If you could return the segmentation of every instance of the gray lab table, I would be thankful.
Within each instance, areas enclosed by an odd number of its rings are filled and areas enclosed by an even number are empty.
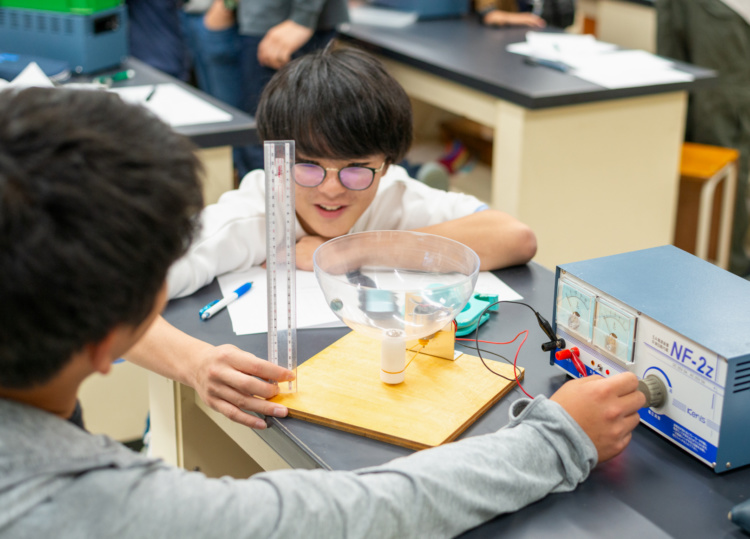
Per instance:
[[[712,84],[716,75],[711,71],[682,63],[676,67],[696,77],[691,81],[610,89],[546,67],[526,65],[523,57],[506,51],[507,44],[525,41],[526,28],[487,28],[472,18],[422,21],[403,28],[386,28],[353,23],[342,27],[342,39],[377,54],[413,99],[478,122],[494,130],[491,205],[512,215],[531,226],[540,242],[536,261],[551,269],[558,264],[671,243],[676,211],[679,163],[688,90]]]
[[[719,475],[642,425],[635,430],[632,443],[621,456],[596,468],[589,479],[572,493],[553,495],[513,514],[502,516],[468,533],[465,537],[614,537],[661,538],[746,537],[725,517],[730,508],[750,495],[750,467]],[[301,467],[346,470],[383,463],[393,458],[411,454],[410,450],[294,419],[268,419],[269,429],[255,432],[230,421],[202,404],[191,388],[151,375],[168,397],[152,404],[151,413],[171,424],[173,462],[178,457],[190,467],[200,466],[199,458],[211,458],[193,448],[184,446],[179,438],[184,426],[198,415],[215,422],[227,436],[266,469]],[[480,339],[507,340],[523,329],[530,329],[530,336],[519,357],[519,364],[526,368],[524,387],[532,394],[551,394],[567,379],[561,371],[549,365],[549,356],[538,348],[544,337],[530,311],[523,307],[501,305],[500,312],[481,328]],[[228,313],[224,310],[206,324],[198,320],[198,309],[221,294],[215,281],[190,297],[171,301],[164,314],[173,325],[213,344],[231,343],[262,357],[266,357],[266,334],[237,336],[232,331]],[[546,317],[551,317],[554,274],[539,265],[533,263],[496,272],[500,277]],[[506,425],[509,403],[523,395],[516,387],[463,434],[462,438],[492,431]],[[318,352],[346,333],[348,329],[318,329],[299,331],[299,362]],[[514,351],[505,346],[505,354],[512,358]]]
[[[152,67],[137,59],[131,57],[126,59],[118,68],[101,72],[95,75],[106,75],[130,68],[136,73],[133,78],[115,83],[113,87],[126,87],[164,84],[168,83],[175,84],[202,100],[228,113],[231,117],[228,121],[175,126],[175,131],[188,137],[198,148],[197,153],[205,169],[204,184],[204,198],[207,204],[216,202],[221,194],[235,187],[231,146],[239,146],[258,142],[257,130],[254,118],[191,86]],[[78,76],[75,80],[87,80],[91,76]]]

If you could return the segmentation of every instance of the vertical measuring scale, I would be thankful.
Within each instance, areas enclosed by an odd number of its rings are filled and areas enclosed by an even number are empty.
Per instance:
[[[294,141],[266,141],[264,145],[266,184],[266,243],[267,257],[266,261],[268,292],[268,360],[275,364],[288,368],[296,373],[297,363],[296,306],[296,219],[292,170],[294,165],[295,145]],[[281,383],[279,387],[280,393],[294,393],[297,389],[296,380]]]

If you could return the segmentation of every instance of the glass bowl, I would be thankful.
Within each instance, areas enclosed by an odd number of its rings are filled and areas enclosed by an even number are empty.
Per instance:
[[[383,362],[380,378],[389,383],[403,382],[403,370],[400,376],[382,376],[395,373],[405,357],[405,342],[427,337],[442,329],[455,318],[469,300],[474,289],[479,269],[480,259],[473,250],[456,241],[434,235],[409,231],[372,231],[341,236],[325,243],[316,250],[313,257],[315,274],[330,308],[351,329],[381,341]]]

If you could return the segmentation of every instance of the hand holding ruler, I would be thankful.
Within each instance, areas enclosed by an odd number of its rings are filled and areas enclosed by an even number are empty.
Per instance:
[[[296,216],[292,170],[294,166],[295,146],[294,141],[266,141],[264,145],[266,184],[265,194],[266,200],[266,245],[267,257],[266,261],[268,292],[268,360],[275,364],[293,370],[296,375],[297,362],[296,281]],[[297,391],[296,380],[280,384],[279,389],[280,393],[293,393]]]

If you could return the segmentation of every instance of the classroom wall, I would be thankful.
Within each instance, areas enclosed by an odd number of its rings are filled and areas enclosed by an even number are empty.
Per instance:
[[[590,17],[593,12],[595,20],[597,38],[603,41],[613,43],[625,48],[645,50],[652,53],[656,53],[656,11],[654,7],[624,0],[587,0],[586,10]],[[591,3],[595,4],[592,11]]]

